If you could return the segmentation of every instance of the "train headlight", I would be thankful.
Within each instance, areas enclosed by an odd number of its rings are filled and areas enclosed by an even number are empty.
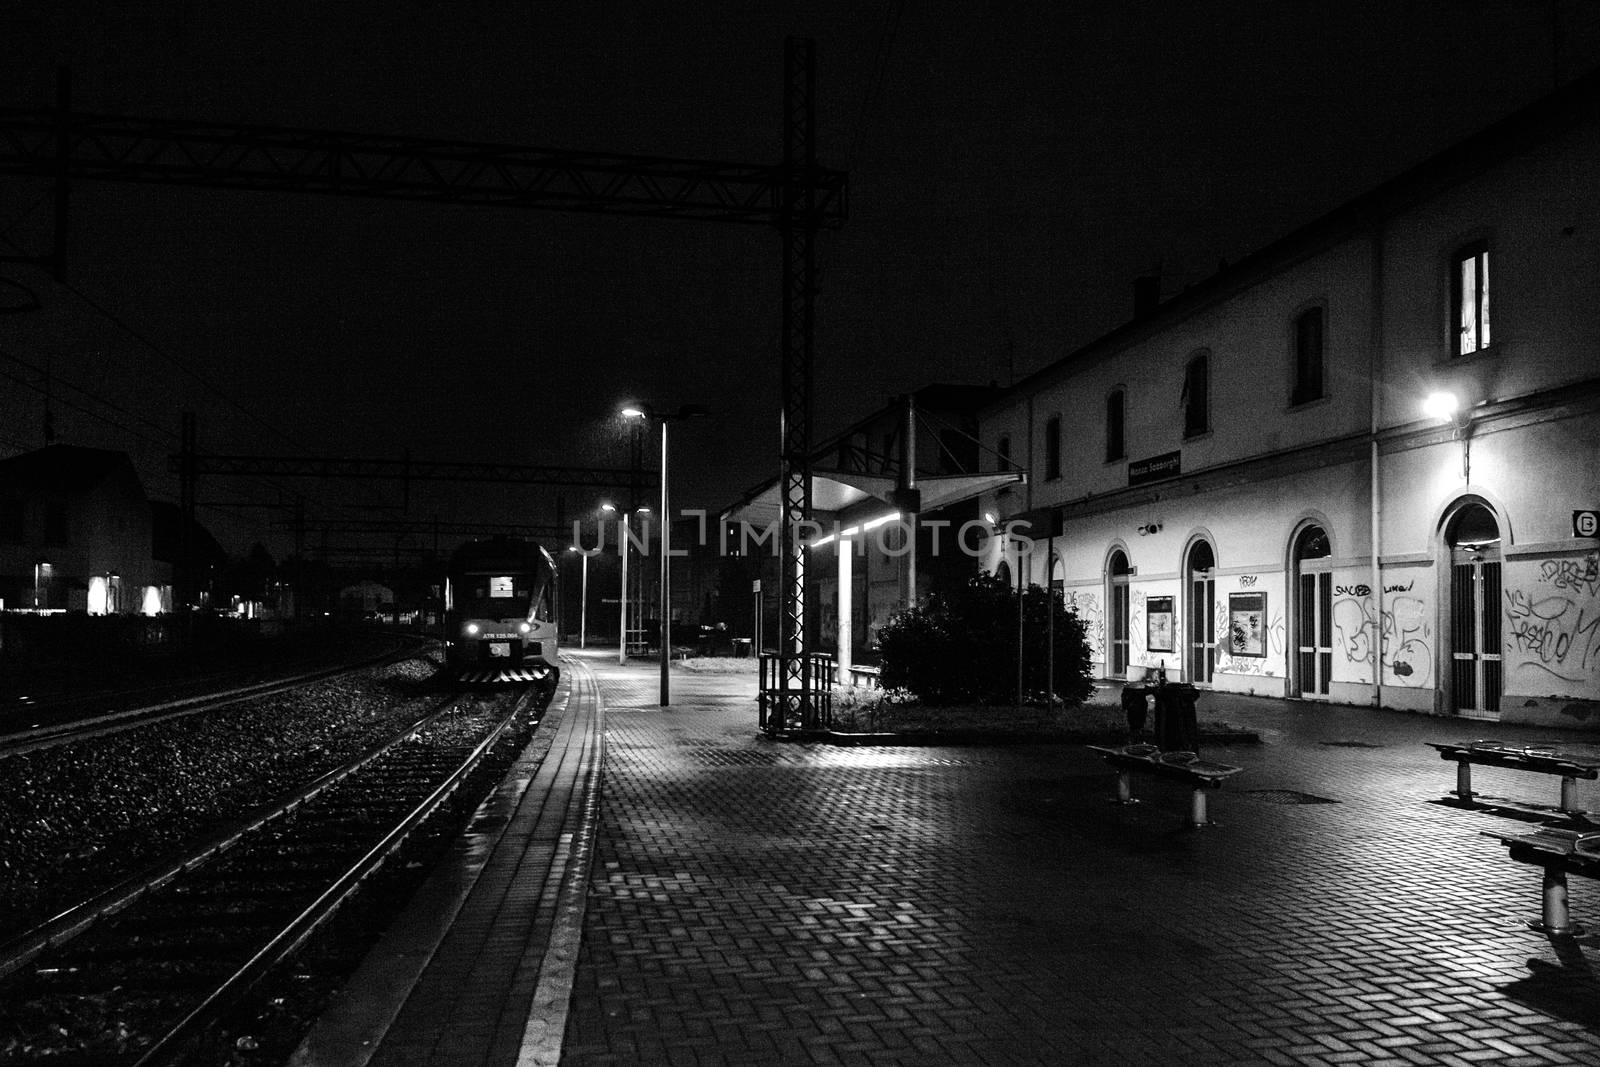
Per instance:
[[[475,623],[468,623],[465,627],[465,631],[468,636],[476,636],[479,632],[479,626]]]
[[[532,629],[531,623],[525,621],[520,624],[519,629],[521,633],[526,634],[530,633]]]

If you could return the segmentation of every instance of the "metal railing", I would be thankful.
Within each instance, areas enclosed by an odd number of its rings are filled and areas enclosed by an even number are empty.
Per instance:
[[[764,649],[758,657],[760,683],[758,692],[759,728],[772,734],[784,734],[802,730],[798,707],[799,692],[792,686],[786,689],[781,686],[783,665],[780,653]],[[804,653],[806,675],[810,683],[810,699],[818,729],[827,730],[833,727],[832,704],[832,690],[837,684],[837,664],[833,656],[821,653]]]

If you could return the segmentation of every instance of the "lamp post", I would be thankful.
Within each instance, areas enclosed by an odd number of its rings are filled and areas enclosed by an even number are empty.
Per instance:
[[[670,543],[671,521],[669,492],[668,422],[706,414],[706,409],[697,405],[683,405],[676,414],[660,414],[641,407],[626,407],[620,412],[625,419],[654,421],[660,423],[660,508],[661,544],[660,573],[660,678],[659,705],[665,708],[670,702],[669,670],[671,651],[671,630]]]

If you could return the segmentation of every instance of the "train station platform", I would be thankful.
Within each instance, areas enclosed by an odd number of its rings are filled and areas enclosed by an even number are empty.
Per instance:
[[[971,1063],[976,1064],[1548,1064],[1600,1062],[1600,939],[1535,935],[1522,922],[1539,916],[1539,874],[1480,832],[1519,826],[1505,815],[1442,803],[1456,772],[1428,742],[1571,740],[1561,731],[1218,694],[1205,705],[1262,738],[1225,753],[1242,771],[1211,797],[1212,827],[1189,829],[1187,793],[1178,783],[1142,783],[1139,804],[1114,805],[1115,774],[1083,745],[836,746],[768,741],[755,730],[754,674],[697,675],[674,666],[671,706],[658,707],[655,663],[616,666],[613,653],[569,653],[568,696],[542,753],[531,750],[461,847],[456,873],[443,872],[300,1049],[297,1064]],[[1477,768],[1473,787],[1483,795],[1548,799],[1550,784],[1505,768]],[[1572,879],[1572,917],[1600,927],[1600,881]],[[1582,781],[1576,803],[1600,810],[1600,783]]]

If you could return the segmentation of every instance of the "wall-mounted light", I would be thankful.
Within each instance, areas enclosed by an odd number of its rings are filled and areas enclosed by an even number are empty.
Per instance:
[[[1137,527],[1137,531],[1141,536],[1146,535],[1154,534],[1158,532],[1162,529],[1162,523],[1158,522],[1154,522],[1141,525]]]
[[[1427,418],[1447,423],[1453,427],[1453,437],[1463,441],[1463,481],[1470,484],[1470,461],[1471,427],[1473,419],[1472,408],[1463,408],[1455,393],[1440,390],[1425,397],[1421,406],[1422,413]]]

